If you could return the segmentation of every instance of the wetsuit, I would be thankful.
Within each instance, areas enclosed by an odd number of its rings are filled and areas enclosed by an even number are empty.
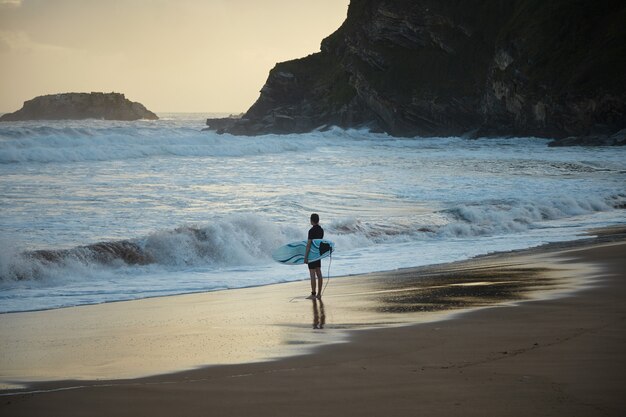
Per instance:
[[[324,235],[324,231],[322,227],[318,225],[314,225],[309,231],[308,234],[308,238],[309,240],[318,239],[323,239]],[[321,268],[321,260],[316,260],[318,261],[309,262],[308,265],[308,269],[313,270],[311,269]]]

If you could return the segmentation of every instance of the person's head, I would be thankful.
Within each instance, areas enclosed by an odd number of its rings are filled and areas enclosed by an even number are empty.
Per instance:
[[[317,213],[313,213],[312,215],[311,213],[310,220],[312,225],[315,225],[319,223],[319,215]]]

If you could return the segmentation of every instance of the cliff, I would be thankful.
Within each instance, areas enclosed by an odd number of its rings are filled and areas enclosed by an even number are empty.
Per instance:
[[[456,135],[485,136],[539,136],[557,138],[576,136],[610,136],[626,127],[626,3],[621,1],[521,0],[488,0],[477,2],[454,0],[352,0],[344,23],[337,31],[322,41],[320,52],[301,59],[279,63],[272,69],[258,99],[240,119],[208,119],[209,128],[236,134],[253,134],[304,132],[331,125],[343,127],[365,127],[399,136],[439,136]]]
[[[80,119],[86,119],[90,118],[110,120],[123,120],[128,121],[142,119],[156,120],[158,117],[138,102],[132,102],[125,98],[124,94],[116,93],[105,93],[93,92],[91,93],[69,93],[40,96],[25,102],[21,109],[13,113],[6,114],[0,117],[0,121],[49,120]]]

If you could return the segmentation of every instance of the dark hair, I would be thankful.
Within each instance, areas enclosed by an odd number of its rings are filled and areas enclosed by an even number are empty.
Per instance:
[[[311,221],[315,223],[319,223],[319,215],[316,213],[312,213],[310,217]]]

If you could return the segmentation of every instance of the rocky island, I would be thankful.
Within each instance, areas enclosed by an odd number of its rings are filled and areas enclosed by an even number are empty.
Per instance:
[[[555,0],[544,2],[532,0],[489,0],[481,2],[459,2],[455,0],[351,0],[346,21],[337,31],[322,41],[320,52],[300,59],[279,63],[272,69],[258,99],[241,118],[207,119],[208,129],[244,135],[305,132],[334,125],[346,128],[364,127],[398,136],[535,136],[563,139],[562,144],[626,144],[626,24],[626,4],[620,1],[578,2]]]
[[[2,115],[0,121],[50,120],[87,119],[91,118],[97,119],[131,121],[140,119],[157,120],[158,118],[156,114],[148,110],[140,103],[131,101],[125,98],[124,94],[118,93],[109,93],[94,92],[90,93],[69,93],[40,96],[25,102],[21,109],[13,113]]]

